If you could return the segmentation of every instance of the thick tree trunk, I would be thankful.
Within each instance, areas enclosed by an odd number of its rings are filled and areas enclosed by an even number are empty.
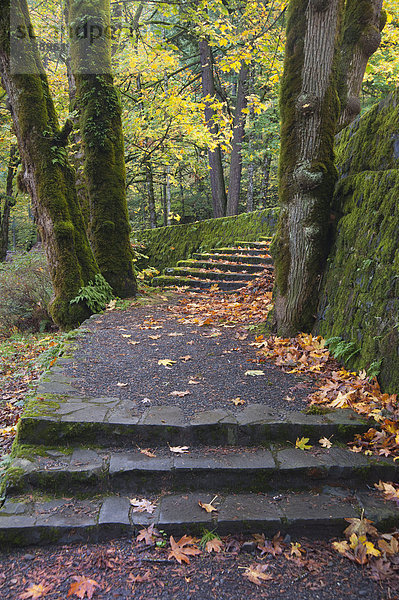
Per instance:
[[[133,270],[131,247],[129,237],[130,230],[126,198],[124,149],[121,116],[121,108],[111,72],[111,47],[109,34],[110,20],[110,0],[94,0],[90,2],[69,2],[69,28],[72,33],[70,42],[72,70],[76,84],[76,98],[80,116],[80,127],[84,151],[84,169],[90,205],[89,233],[93,252],[101,272],[117,296],[124,298],[136,294],[136,282]],[[89,41],[76,34],[85,25],[93,34]]]
[[[11,208],[14,204],[13,193],[13,184],[17,167],[19,162],[17,148],[16,144],[11,144],[7,171],[6,186],[6,194],[5,196],[2,216],[0,213],[0,261],[4,261],[6,258],[9,240],[9,228],[10,212]]]
[[[382,9],[383,0],[346,0],[343,24],[343,30],[340,63],[340,88],[341,112],[338,124],[338,131],[349,124],[359,114],[361,109],[360,96],[363,78],[369,59],[377,50],[381,42],[381,32],[386,22],[386,13]]]
[[[232,148],[230,164],[230,171],[227,202],[227,216],[233,216],[238,214],[240,194],[242,169],[242,144],[244,135],[245,119],[245,115],[243,112],[247,105],[247,83],[249,72],[249,68],[247,64],[243,63],[239,73],[237,85],[237,94],[234,119],[233,130]]]
[[[24,181],[32,199],[32,206],[47,256],[55,294],[50,309],[54,321],[65,329],[73,327],[89,316],[90,312],[83,303],[69,304],[77,295],[80,288],[88,284],[99,272],[87,239],[84,223],[76,194],[74,173],[68,162],[65,146],[69,130],[67,126],[60,130],[46,77],[44,73],[35,40],[27,33],[32,31],[26,0],[12,0],[12,11],[25,36],[18,41],[21,52],[19,56],[10,57],[10,0],[3,0],[0,5],[0,69],[3,85],[6,90],[11,107],[11,112],[21,158],[24,168]]]
[[[216,94],[213,72],[213,60],[211,48],[207,39],[201,39],[199,43],[199,47],[201,62],[202,88],[205,101],[205,119],[208,129],[212,135],[216,136],[218,132],[218,127],[214,120],[215,116],[215,112],[212,106],[212,99],[214,99]],[[221,217],[225,215],[227,200],[223,170],[221,149],[218,144],[213,150],[209,149],[208,156],[210,171],[210,179],[212,195],[213,217]]]
[[[343,0],[291,0],[289,8],[285,62],[281,96],[281,116],[282,120],[279,189],[281,206],[278,231],[273,249],[276,270],[275,311],[278,334],[288,336],[300,331],[310,331],[314,321],[318,295],[318,288],[328,249],[329,209],[336,178],[334,163],[334,138],[339,112],[335,66],[343,5]]]

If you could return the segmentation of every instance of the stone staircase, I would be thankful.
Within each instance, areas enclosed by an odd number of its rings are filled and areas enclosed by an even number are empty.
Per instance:
[[[344,444],[356,434],[366,430],[369,425],[349,410],[340,410],[321,415],[279,411],[262,404],[250,404],[243,409],[201,411],[188,418],[178,406],[155,406],[144,410],[140,417],[134,416],[116,398],[82,396],[63,372],[63,367],[71,358],[61,358],[41,384],[21,420],[19,431],[19,456],[13,460],[6,478],[6,500],[0,511],[0,542],[2,546],[53,542],[94,541],[125,534],[137,533],[139,529],[153,523],[168,534],[200,534],[205,530],[216,530],[220,534],[243,532],[261,532],[272,535],[278,531],[295,536],[323,538],[341,534],[347,518],[358,517],[363,513],[383,529],[399,523],[398,510],[394,503],[385,502],[372,486],[379,480],[398,481],[398,465],[389,459],[352,453]],[[313,447],[311,452],[295,448],[295,440],[304,436],[309,437]],[[334,438],[334,448],[323,448],[316,442],[322,437]],[[136,512],[130,501],[147,500],[147,510]],[[198,502],[208,503],[212,501],[217,511],[209,513],[200,508]],[[188,446],[188,453],[177,454],[172,451],[177,446]]]
[[[179,261],[176,266],[165,269],[164,274],[153,279],[153,286],[188,286],[191,291],[200,291],[217,285],[220,290],[227,292],[233,292],[239,289],[257,277],[265,270],[273,271],[272,259],[269,253],[269,249],[271,238],[264,237],[258,242],[237,241],[234,247],[218,248],[212,249],[208,252],[194,254],[192,259]]]

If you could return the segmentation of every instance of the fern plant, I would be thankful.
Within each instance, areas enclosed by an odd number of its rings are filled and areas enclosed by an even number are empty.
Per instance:
[[[326,344],[334,358],[346,362],[360,352],[360,348],[356,344],[355,342],[347,342],[339,337],[332,337],[326,340]]]
[[[113,292],[111,287],[101,274],[96,274],[94,281],[90,281],[87,285],[79,289],[78,295],[69,302],[72,304],[80,302],[85,302],[91,312],[95,313],[103,310],[113,297]]]

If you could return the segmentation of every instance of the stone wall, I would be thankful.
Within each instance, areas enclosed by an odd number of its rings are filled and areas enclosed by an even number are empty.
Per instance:
[[[342,132],[338,141],[337,156],[337,165],[340,177],[332,205],[336,216],[335,242],[331,252],[323,282],[316,331],[327,338],[336,336],[357,345],[358,352],[349,365],[356,369],[365,368],[381,360],[380,381],[386,391],[399,392],[399,89],[398,92],[380,103]]]

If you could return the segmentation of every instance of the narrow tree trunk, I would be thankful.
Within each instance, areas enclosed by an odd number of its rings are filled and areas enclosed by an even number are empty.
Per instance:
[[[167,167],[166,178],[166,182],[165,191],[166,201],[167,221],[167,225],[171,225],[171,216],[170,218],[171,210],[171,195],[170,174],[170,166]]]
[[[160,187],[162,201],[163,209],[163,222],[164,226],[168,226],[168,212],[167,207],[166,178],[166,173],[164,170],[163,178],[163,182]]]
[[[10,208],[14,205],[13,194],[13,183],[15,176],[17,166],[19,161],[18,160],[17,147],[15,144],[11,144],[7,171],[6,186],[6,191],[2,216],[0,213],[0,261],[4,261],[6,258],[9,240],[9,230]]]
[[[263,170],[261,187],[260,192],[260,196],[263,207],[266,208],[268,201],[268,194],[270,174],[271,162],[271,157],[267,151],[266,151],[263,164]]]
[[[84,151],[84,169],[90,204],[90,216],[89,229],[92,248],[101,272],[113,289],[114,293],[120,297],[127,297],[136,294],[136,282],[133,270],[131,247],[129,237],[130,230],[126,198],[124,148],[121,118],[121,108],[111,72],[111,47],[109,34],[110,20],[110,0],[94,0],[69,3],[69,28],[72,33],[71,48],[72,71],[76,82],[76,96],[80,114],[80,127]],[[76,34],[85,25],[93,34],[88,40]]]
[[[252,212],[254,209],[254,163],[252,159],[248,166],[248,178],[247,199],[246,208],[247,212]]]
[[[215,88],[213,72],[213,60],[211,48],[206,38],[199,41],[199,48],[201,60],[202,88],[205,101],[205,120],[210,133],[215,137],[218,132],[218,127],[214,120],[215,116],[215,112],[212,106],[212,101],[215,97],[216,92]],[[227,201],[222,161],[222,155],[220,145],[217,145],[214,150],[208,149],[208,156],[210,171],[210,181],[211,185],[213,213],[214,217],[221,217],[225,215]]]
[[[74,173],[69,164],[65,147],[69,130],[68,126],[60,130],[50,92],[35,41],[28,33],[33,31],[29,16],[26,0],[12,0],[12,9],[24,36],[18,40],[20,52],[18,56],[10,57],[10,0],[3,0],[0,6],[0,69],[3,86],[6,90],[10,104],[14,128],[24,169],[24,181],[32,199],[32,206],[46,252],[55,293],[50,309],[54,321],[64,329],[73,327],[89,316],[90,310],[82,303],[70,304],[70,300],[76,297],[80,288],[88,284],[99,271],[89,245],[81,212],[76,194]]]
[[[147,192],[148,204],[150,219],[150,228],[156,228],[157,226],[155,206],[155,199],[153,179],[152,169],[150,163],[145,163],[145,168],[146,186]]]
[[[334,163],[334,138],[339,112],[335,66],[343,0],[291,0],[288,15],[286,52],[281,97],[281,116],[282,120],[279,182],[280,186],[279,194],[281,206],[278,231],[273,250],[276,270],[275,311],[278,333],[287,337],[299,331],[310,331],[314,321],[320,279],[327,253],[330,203],[336,179]]]
[[[242,168],[242,144],[244,135],[245,119],[245,115],[243,112],[247,105],[247,83],[249,71],[248,65],[243,62],[239,73],[237,85],[237,94],[233,130],[232,148],[230,164],[230,171],[227,202],[227,216],[237,215],[238,211],[240,195]]]
[[[377,50],[381,42],[381,32],[386,22],[386,14],[382,9],[383,0],[347,0],[345,8],[344,17],[340,67],[340,90],[341,112],[338,124],[338,131],[348,125],[359,114],[361,109],[360,96],[363,79],[367,64],[370,58]]]

